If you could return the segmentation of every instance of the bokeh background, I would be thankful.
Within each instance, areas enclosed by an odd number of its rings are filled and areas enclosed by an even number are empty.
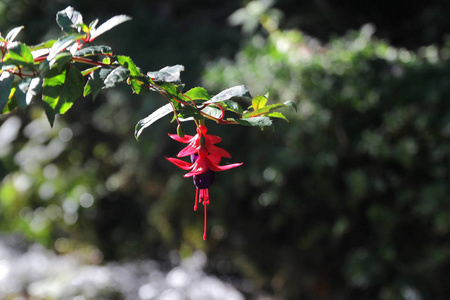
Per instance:
[[[223,136],[222,146],[230,152],[235,162],[245,162],[242,167],[218,174],[210,192],[208,241],[202,241],[203,215],[192,211],[195,191],[191,181],[182,177],[183,173],[163,158],[179,152],[181,146],[166,135],[176,129],[167,119],[158,121],[143,133],[138,143],[133,136],[135,124],[165,102],[159,95],[134,96],[126,85],[102,93],[95,101],[81,98],[67,114],[59,117],[51,128],[38,105],[0,118],[0,296],[7,299],[165,299],[447,299],[450,295],[450,82],[450,3],[443,1],[297,1],[127,0],[0,0],[0,26],[2,34],[16,26],[26,26],[17,39],[31,45],[60,35],[55,19],[56,12],[70,5],[83,14],[86,23],[98,18],[102,22],[120,13],[134,18],[107,33],[95,42],[112,46],[116,54],[129,55],[144,71],[154,71],[168,65],[185,64],[182,78],[188,88],[203,85],[212,93],[244,83],[254,95],[269,93],[274,102],[294,100],[299,112],[285,112],[291,122],[277,121],[273,130],[209,124],[209,132]],[[56,264],[62,267],[57,272],[49,267]],[[66,280],[76,275],[84,280]]]

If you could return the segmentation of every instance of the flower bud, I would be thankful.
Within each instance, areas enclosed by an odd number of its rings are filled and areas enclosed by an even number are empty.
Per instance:
[[[183,138],[185,135],[183,127],[180,125],[182,124],[178,124],[177,129],[177,135],[181,138]]]

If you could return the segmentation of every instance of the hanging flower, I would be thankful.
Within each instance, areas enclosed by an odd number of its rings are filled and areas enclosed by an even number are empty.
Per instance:
[[[197,203],[202,203],[204,206],[204,232],[203,239],[206,239],[207,217],[207,212],[206,205],[209,204],[209,186],[213,183],[214,177],[214,172],[223,171],[240,166],[243,163],[237,163],[219,166],[222,157],[231,158],[230,154],[225,150],[214,145],[218,143],[222,140],[219,136],[211,135],[207,135],[207,129],[205,125],[201,125],[197,127],[197,134],[194,136],[186,135],[181,137],[176,134],[169,134],[170,137],[177,141],[189,144],[177,154],[177,157],[183,157],[190,156],[191,163],[175,158],[170,158],[166,157],[166,159],[173,163],[178,167],[184,170],[191,170],[183,176],[186,177],[193,177],[194,184],[196,187],[196,192],[194,210],[197,211]]]

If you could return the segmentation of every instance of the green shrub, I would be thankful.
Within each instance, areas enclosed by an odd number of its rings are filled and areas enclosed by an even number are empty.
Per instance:
[[[277,123],[274,132],[242,132],[241,146],[249,155],[243,159],[247,167],[239,172],[240,180],[234,183],[239,210],[227,208],[222,217],[230,237],[215,249],[233,260],[243,273],[253,278],[258,286],[289,299],[444,299],[450,292],[445,279],[449,276],[450,252],[450,184],[450,71],[449,48],[423,47],[416,53],[394,47],[373,37],[373,28],[369,25],[323,45],[295,30],[274,32],[267,39],[257,36],[231,61],[220,61],[210,64],[204,76],[205,85],[217,89],[244,81],[252,91],[270,91],[270,96],[279,100],[295,100],[299,108],[299,114],[290,116],[291,124]],[[259,135],[266,135],[271,142],[263,146],[254,142]],[[224,247],[233,250],[225,253]]]

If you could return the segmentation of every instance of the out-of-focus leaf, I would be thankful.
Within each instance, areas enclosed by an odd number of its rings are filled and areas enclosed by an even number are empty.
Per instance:
[[[137,141],[139,137],[143,130],[161,118],[167,115],[173,111],[172,107],[170,103],[167,104],[159,108],[147,117],[143,119],[138,122],[135,128],[135,137]]]

